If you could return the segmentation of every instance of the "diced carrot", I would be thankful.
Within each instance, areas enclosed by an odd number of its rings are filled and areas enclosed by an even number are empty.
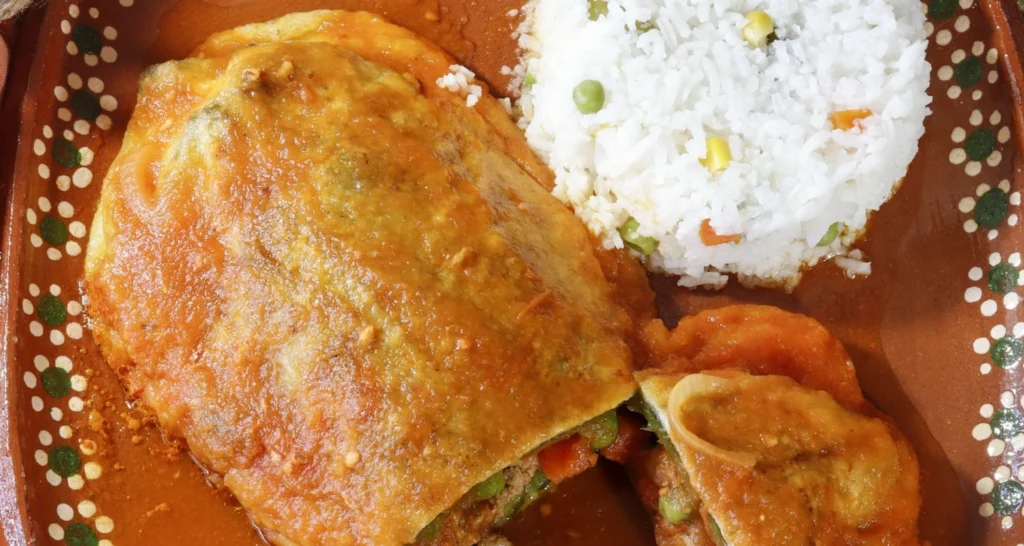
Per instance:
[[[701,222],[699,233],[702,243],[706,246],[713,246],[730,243],[741,241],[741,234],[725,235],[720,235],[716,233],[710,223],[710,219],[706,219]]]
[[[631,412],[621,410],[617,413],[618,423],[618,434],[615,441],[607,447],[599,451],[602,456],[617,463],[624,464],[637,452],[645,448],[650,442],[650,433],[642,429],[643,421],[641,417]]]
[[[545,448],[538,453],[538,464],[546,476],[554,483],[558,483],[575,476],[596,465],[598,460],[598,455],[591,450],[588,441],[577,433],[568,438]]]
[[[831,114],[830,120],[836,129],[845,130],[849,130],[858,125],[858,121],[870,116],[874,113],[868,109],[852,109],[837,111]]]

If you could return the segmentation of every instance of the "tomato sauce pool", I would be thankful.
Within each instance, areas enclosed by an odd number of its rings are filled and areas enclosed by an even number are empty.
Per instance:
[[[294,12],[325,8],[372,11],[439,44],[490,85],[494,95],[508,96],[509,77],[502,74],[502,67],[516,65],[516,43],[512,36],[519,23],[522,0],[179,0],[136,3],[139,38],[141,66],[184,57],[213,32]],[[248,519],[244,510],[188,457],[186,448],[167,445],[156,427],[145,423],[145,416],[124,409],[120,388],[109,369],[96,368],[93,380],[110,401],[95,418],[109,422],[110,442],[105,451],[113,468],[112,487],[96,496],[120,525],[118,544],[222,546],[265,543]],[[604,461],[598,467],[568,481],[502,529],[517,546],[566,545],[609,546],[654,545],[651,528],[623,470]],[[921,522],[922,538],[935,546],[967,544],[966,506],[954,471],[885,366],[852,350],[867,396],[898,421],[920,454],[925,508]],[[683,314],[736,301],[757,301],[811,314],[826,324],[848,346],[869,347],[879,342],[879,329],[884,319],[851,298],[836,300],[836,288],[843,280],[836,270],[812,271],[795,294],[747,291],[733,286],[721,293],[695,293],[679,289],[668,279],[654,279],[659,312],[671,325]]]

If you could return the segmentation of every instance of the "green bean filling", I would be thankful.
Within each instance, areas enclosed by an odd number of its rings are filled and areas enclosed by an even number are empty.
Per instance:
[[[419,541],[428,541],[436,538],[444,521],[447,517],[447,513],[441,513],[432,521],[423,528],[417,535],[416,540]]]
[[[840,231],[842,225],[840,222],[836,222],[831,224],[826,232],[818,242],[816,246],[821,247],[830,245],[837,237]]]
[[[719,526],[716,521],[712,516],[707,519],[710,521],[711,533],[711,538],[717,546],[727,546],[727,542],[726,542]]]
[[[636,218],[630,217],[618,230],[619,234],[626,246],[646,256],[648,256],[656,250],[658,246],[658,242],[655,238],[641,235],[638,232],[640,225]]]
[[[646,421],[647,425],[645,429],[655,434],[659,442],[673,457],[675,461],[680,462],[680,456],[671,441],[666,430],[664,428],[651,407],[641,395],[637,395],[627,402],[627,408],[635,412],[643,415]]]
[[[603,449],[611,445],[615,441],[618,436],[618,419],[615,410],[611,410],[587,422],[579,430],[580,434],[589,441],[590,448],[596,451]]]
[[[504,490],[506,485],[506,480],[503,471],[500,471],[473,487],[471,491],[472,495],[478,500],[485,500],[490,499],[496,496]]]
[[[676,495],[671,491],[660,496],[658,505],[660,514],[671,524],[676,524],[687,521],[692,517],[692,513],[684,503],[680,501]]]
[[[503,517],[505,521],[527,507],[535,501],[550,487],[551,483],[543,471],[538,469],[533,475],[523,492],[507,505]]]
[[[605,103],[605,91],[602,83],[596,80],[584,80],[577,85],[573,91],[573,99],[578,111],[583,114],[592,114],[601,110]]]

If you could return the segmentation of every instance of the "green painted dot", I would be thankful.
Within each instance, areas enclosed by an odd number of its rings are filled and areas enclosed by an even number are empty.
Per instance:
[[[983,69],[983,62],[977,57],[972,56],[964,59],[955,66],[953,73],[954,78],[959,86],[964,88],[968,88],[978,83],[981,77]]]
[[[979,161],[986,159],[995,150],[996,140],[996,134],[990,129],[984,127],[973,132],[966,140],[964,144],[964,148],[968,157],[972,160]]]
[[[1011,368],[1019,364],[1024,353],[1024,344],[1018,339],[1011,336],[1007,336],[996,341],[991,347],[990,354],[995,364],[1001,368]]]
[[[40,233],[42,237],[47,243],[57,246],[65,244],[69,237],[68,229],[64,222],[60,219],[52,215],[45,215],[40,222]]]
[[[1002,409],[994,413],[990,421],[990,425],[995,436],[1003,440],[1010,440],[1017,435],[1024,431],[1024,415],[1018,409]]]
[[[991,496],[991,503],[996,513],[1003,516],[1012,514],[1018,511],[1024,502],[1024,486],[1014,480],[1010,480],[999,484],[993,490]]]
[[[50,295],[45,295],[38,300],[37,305],[37,314],[42,321],[51,326],[60,326],[66,321],[67,315],[66,308],[58,297]]]
[[[1014,290],[1017,285],[1019,278],[1019,271],[1014,265],[1004,262],[997,265],[991,269],[988,275],[988,284],[991,290],[999,294],[1006,294]]]
[[[67,168],[73,168],[80,165],[82,157],[78,149],[74,146],[72,142],[64,138],[56,138],[52,146],[51,153],[55,162],[60,165]]]
[[[71,390],[71,381],[67,372],[61,368],[55,367],[50,367],[43,371],[41,375],[41,382],[44,390],[51,396],[57,398],[63,398],[69,395]]]
[[[75,523],[68,526],[65,530],[64,539],[67,546],[98,546],[99,540],[96,534],[88,525],[80,523]]]
[[[957,6],[957,0],[929,0],[928,5],[928,16],[936,21],[945,21],[951,18],[955,13]]]
[[[81,466],[81,460],[74,448],[64,445],[57,445],[50,452],[48,458],[50,469],[55,473],[65,478],[76,475],[79,471]]]
[[[70,102],[73,111],[83,119],[91,121],[96,119],[101,114],[101,107],[98,99],[92,94],[83,90],[77,90],[71,95]]]
[[[980,197],[975,207],[973,214],[974,219],[978,225],[987,228],[993,228],[999,226],[1005,219],[1008,213],[1009,201],[1007,194],[1000,189],[996,188],[988,191]]]
[[[101,50],[103,42],[101,34],[95,27],[86,24],[82,24],[76,26],[72,31],[72,39],[81,52],[89,54],[98,54]]]

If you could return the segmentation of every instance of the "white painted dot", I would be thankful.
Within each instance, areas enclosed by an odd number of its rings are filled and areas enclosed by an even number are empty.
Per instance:
[[[36,368],[40,372],[42,372],[50,366],[50,362],[45,356],[41,355],[35,355],[33,362]],[[38,296],[38,294],[35,295]]]
[[[986,158],[986,162],[989,166],[994,167],[999,165],[1002,159],[1002,155],[1000,151],[995,150]]]
[[[91,164],[94,158],[92,150],[87,147],[83,147],[79,149],[79,151],[81,157],[80,161],[80,165],[87,166]]]
[[[66,45],[66,51],[71,55],[77,55],[78,51],[78,48],[76,44],[72,41],[68,41]]]
[[[45,475],[47,482],[54,486],[59,486],[62,482],[62,478],[57,474],[51,470],[47,470]]]
[[[966,151],[962,148],[954,148],[950,153],[949,160],[952,164],[957,165],[962,164],[967,158]]]
[[[966,52],[962,49],[956,49],[951,56],[951,60],[955,63],[959,63],[966,58]]]
[[[80,442],[80,448],[85,455],[92,455],[96,453],[97,449],[96,443],[91,440],[84,440]]]
[[[44,331],[42,324],[36,321],[32,321],[30,324],[30,333],[35,337],[40,337],[43,335]]]
[[[40,466],[44,466],[45,467],[48,463],[48,454],[44,451],[38,448],[34,453],[34,459],[36,463]]]
[[[972,435],[976,440],[981,441],[988,439],[992,433],[990,425],[987,423],[978,423],[972,431]]]
[[[966,131],[960,127],[955,127],[951,134],[952,141],[956,143],[960,143],[964,141],[966,137]]]
[[[45,164],[39,164],[37,171],[40,177],[44,179],[48,179],[50,175],[50,171],[49,167]]]
[[[54,248],[48,248],[46,252],[47,257],[52,261],[57,261],[61,259],[63,255],[58,249]]]
[[[925,24],[926,35],[929,37],[934,33],[934,25],[929,21],[928,20]]]
[[[991,188],[988,184],[982,183],[977,186],[976,191],[976,195],[980,197],[981,196],[988,192]]]
[[[113,546],[113,542],[108,539],[101,539],[97,544],[97,546]],[[1020,546],[1024,546],[1024,545],[1017,545]]]
[[[942,81],[949,81],[953,76],[954,72],[952,67],[948,65],[944,65],[938,69],[937,74],[938,78]]]
[[[1006,482],[1011,476],[1010,468],[1001,464],[995,471],[993,475],[996,481],[1000,483]]]
[[[70,33],[72,29],[70,22],[66,20],[62,20],[60,24],[60,27],[63,34],[70,34]]]
[[[991,241],[996,239],[998,235],[998,230],[995,229],[988,231],[987,238],[990,242]]]
[[[63,540],[64,536],[64,530],[60,525],[55,523],[51,523],[48,527],[48,533],[50,537],[54,540]]]
[[[962,91],[960,87],[956,85],[952,85],[954,86],[949,87],[947,91],[947,97],[954,100],[960,97]]]
[[[112,122],[109,116],[103,114],[99,116],[95,121],[97,126],[102,130],[107,130],[111,128]]]
[[[43,134],[46,139],[52,138],[53,134],[53,132],[52,128],[48,125],[44,125],[43,128]]]
[[[73,368],[73,364],[70,358],[66,356],[62,355],[55,358],[54,365],[66,372],[71,372]]]
[[[1008,310],[1013,310],[1019,305],[1020,301],[1020,296],[1012,291],[1011,293],[1004,295],[1003,302],[1004,307]]]
[[[76,396],[74,396],[69,399],[68,406],[69,409],[74,412],[81,412],[84,408],[84,403],[82,399]]]
[[[79,221],[72,221],[69,226],[69,231],[72,236],[78,238],[83,238],[86,234],[86,227],[84,223]]]
[[[982,97],[983,93],[980,89],[976,89],[972,91],[971,96],[972,99],[977,101],[978,100]]]
[[[76,474],[76,475],[69,477],[67,480],[69,488],[73,490],[79,490],[83,488],[85,481],[81,475]]]
[[[990,48],[986,54],[986,61],[991,64],[993,64],[997,61],[998,57],[998,51],[994,48]]]
[[[1009,199],[1010,204],[1017,206],[1021,204],[1021,194],[1018,192],[1014,192],[1010,194]]]
[[[82,88],[84,82],[80,75],[73,72],[68,75],[67,79],[69,86],[73,89],[78,90]]]
[[[1005,441],[998,439],[992,439],[987,446],[986,450],[987,454],[991,457],[995,457],[999,456],[1003,454],[1005,450]]]
[[[57,206],[57,211],[60,216],[64,218],[71,218],[74,214],[74,206],[70,203],[66,201],[60,201]]]
[[[89,121],[81,120],[81,119],[75,121],[73,125],[74,130],[78,133],[84,135],[88,134],[90,127]]]
[[[73,174],[72,181],[75,186],[79,188],[85,188],[92,182],[93,175],[90,169],[82,167],[77,169]]]
[[[990,343],[988,339],[989,338],[981,337],[976,339],[973,343],[973,349],[977,355],[984,354],[988,352],[990,348]]]
[[[57,330],[51,330],[49,338],[50,341],[53,345],[58,346],[62,345],[65,341],[65,336],[61,331]]]
[[[23,376],[23,380],[25,384],[28,389],[34,389],[37,385],[37,380],[36,375],[29,371],[26,371]]]
[[[1001,121],[1001,113],[997,110],[993,111],[989,118],[989,122],[993,125],[998,125]]]
[[[1024,336],[1024,322],[1018,322],[1013,326],[1012,331],[1014,337],[1020,337]]]
[[[63,412],[60,408],[54,407],[50,411],[50,416],[53,421],[60,421],[63,417]]]
[[[993,70],[989,72],[988,77],[987,79],[990,84],[995,84],[999,77],[998,74],[997,70]]]
[[[112,532],[114,528],[114,522],[110,517],[106,516],[101,516],[95,519],[95,524],[97,531],[103,534],[108,534]]]
[[[1010,139],[1011,133],[1010,129],[1007,127],[1002,127],[997,134],[997,140],[1001,143],[1006,143]]]
[[[981,171],[981,163],[977,161],[971,161],[967,163],[965,169],[965,173],[969,176],[977,176]]]
[[[973,0],[959,0],[959,5],[960,5],[962,9],[969,9],[973,4]],[[981,44],[983,50],[984,46],[981,42],[977,42],[977,44]]]
[[[987,375],[992,371],[992,367],[991,365],[987,363],[983,363],[979,368],[979,372],[983,375]]]
[[[1013,524],[1013,520],[1011,516],[1004,516],[1001,521],[1001,527],[1005,530],[1012,528]]]
[[[71,388],[78,392],[84,392],[86,389],[88,384],[87,379],[83,376],[77,374],[71,377]]]
[[[983,122],[983,116],[980,110],[976,109],[972,111],[972,112],[969,118],[969,122],[971,125],[978,126]]]
[[[1002,325],[995,325],[990,331],[990,335],[992,339],[999,339],[1006,336],[1006,327]]]
[[[942,46],[948,45],[951,41],[952,37],[952,33],[947,29],[943,29],[936,33],[936,43]]]
[[[982,303],[980,309],[983,316],[990,317],[994,315],[998,309],[998,306],[995,301],[990,299]]]
[[[1017,214],[1011,214],[1007,219],[1007,221],[1008,225],[1012,227],[1017,225],[1019,218]]]
[[[978,287],[970,287],[965,291],[964,298],[967,303],[974,303],[981,300],[982,294],[982,290]]]
[[[101,59],[107,63],[114,63],[117,59],[117,53],[115,49],[109,46],[104,46],[101,50],[100,55]]]
[[[82,339],[83,330],[81,324],[74,322],[67,325],[66,332],[67,336],[73,339]]]
[[[82,304],[75,300],[72,300],[67,303],[66,307],[68,314],[74,316],[78,316],[83,310]]]
[[[34,210],[29,207],[26,211],[26,218],[27,222],[31,225],[35,225],[37,221],[37,216]]]
[[[25,314],[30,315],[34,312],[34,306],[29,299],[25,298],[22,301],[22,309]]]
[[[117,36],[117,32],[115,28],[111,26],[106,26],[103,31],[104,37],[109,40],[116,40]]]
[[[981,279],[983,275],[983,270],[979,267],[975,266],[970,269],[968,273],[969,280],[977,281]]]
[[[989,265],[994,266],[998,265],[1002,260],[1001,254],[998,252],[993,252],[988,256]]]
[[[961,15],[961,16],[957,18],[954,24],[954,29],[958,32],[962,33],[967,31],[970,27],[970,21],[969,17],[965,15]]]
[[[51,445],[53,440],[52,436],[49,432],[44,430],[45,431],[40,431],[39,436],[39,441],[43,446],[47,446]]]
[[[91,8],[90,8],[88,14],[89,12],[90,17],[94,18],[94,19],[99,17],[99,12],[97,8],[93,7]]]
[[[94,54],[87,54],[83,56],[84,63],[91,67],[97,66],[99,58]]]
[[[69,129],[63,131],[63,135],[66,140],[73,141],[75,137],[75,136],[74,132]]]
[[[74,516],[74,511],[70,505],[63,503],[58,504],[56,511],[59,518],[64,521],[70,521]]]
[[[66,108],[58,108],[58,118],[64,121],[70,121],[72,116],[70,111]]]
[[[125,7],[130,7],[134,4],[134,0],[120,0],[120,4]]]
[[[98,463],[94,462],[89,462],[84,465],[84,469],[85,477],[90,480],[95,480],[101,477],[102,473],[102,467]]]
[[[100,104],[103,109],[107,111],[112,111],[116,109],[118,104],[116,98],[110,95],[103,95],[100,99]]]
[[[978,56],[983,54],[985,50],[984,43],[981,41],[975,41],[972,46],[971,50],[972,54]]]
[[[59,175],[56,180],[56,185],[60,191],[66,191],[70,188],[71,184],[71,180],[69,176],[65,175]]]
[[[983,517],[991,517],[994,513],[994,508],[991,503],[986,502],[981,505],[979,509],[979,514]]]
[[[73,431],[71,427],[67,425],[63,425],[58,429],[58,433],[60,437],[66,440],[71,438],[73,434]]]
[[[1017,434],[1012,438],[1010,443],[1013,450],[1015,451],[1019,451],[1024,448],[1024,434]],[[1018,476],[1024,474],[1024,465],[1018,469]]]
[[[1014,393],[1010,391],[1004,391],[1000,396],[1000,402],[1004,408],[1010,408],[1014,406],[1015,400]]]
[[[41,412],[44,408],[43,402],[41,398],[37,396],[33,396],[31,400],[31,406],[35,412]]]
[[[994,411],[994,407],[990,404],[985,404],[980,407],[979,413],[982,417],[988,419],[993,415]]]
[[[78,511],[81,516],[86,518],[90,518],[95,515],[96,511],[96,506],[92,501],[88,500],[84,500],[78,503]]]

